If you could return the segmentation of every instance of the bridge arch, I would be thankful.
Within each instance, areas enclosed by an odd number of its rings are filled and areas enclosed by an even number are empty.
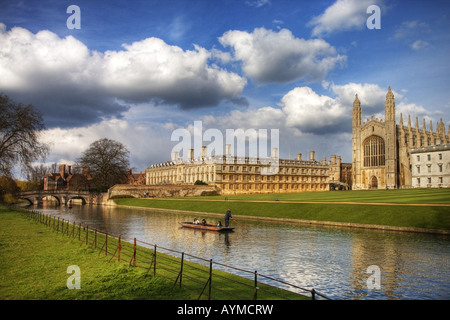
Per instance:
[[[86,198],[80,195],[76,195],[76,196],[69,197],[67,204],[70,204],[71,200],[79,200],[77,199],[81,200],[81,204],[84,205],[88,202],[87,201]]]
[[[19,197],[20,199],[28,201],[30,205],[31,205],[35,204],[35,200],[34,202],[33,199],[30,197],[21,197],[23,196]]]
[[[47,200],[49,200],[48,198],[51,198],[56,199],[56,200],[59,206],[60,205],[62,204],[62,200],[61,197],[60,197],[56,195],[51,194],[47,194],[42,196],[41,195],[41,199],[47,198]]]

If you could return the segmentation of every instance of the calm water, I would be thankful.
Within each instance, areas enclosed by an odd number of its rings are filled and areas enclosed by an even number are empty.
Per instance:
[[[160,246],[184,252],[225,264],[270,276],[306,288],[312,288],[334,299],[450,299],[450,237],[446,236],[321,227],[302,226],[294,224],[273,223],[239,220],[239,225],[232,222],[236,232],[225,234],[180,228],[179,221],[191,221],[196,216],[136,209],[130,209],[96,206],[75,206],[70,210],[64,207],[55,208],[49,207],[41,210],[70,221],[82,222],[99,229]],[[367,281],[374,273],[367,273],[368,266],[377,265],[381,272],[380,289],[368,289]],[[208,222],[216,222],[217,218],[207,218]]]

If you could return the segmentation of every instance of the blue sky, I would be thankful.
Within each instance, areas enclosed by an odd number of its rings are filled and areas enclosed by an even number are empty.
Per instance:
[[[241,0],[89,1],[35,1],[0,1],[0,91],[23,103],[32,103],[43,113],[47,128],[41,139],[50,144],[52,150],[46,162],[73,163],[93,141],[105,137],[122,142],[131,151],[131,164],[138,172],[153,163],[168,160],[176,142],[170,140],[176,128],[192,129],[194,121],[203,121],[203,129],[214,128],[223,132],[227,129],[278,129],[280,133],[279,153],[282,158],[294,157],[299,152],[305,155],[314,149],[319,160],[332,154],[341,155],[344,161],[351,162],[351,107],[356,92],[359,96],[365,116],[383,117],[383,105],[388,86],[392,85],[397,105],[397,116],[419,118],[419,123],[433,121],[433,130],[441,117],[450,126],[449,60],[450,52],[450,1],[331,0],[325,1]],[[73,4],[80,8],[81,29],[68,29],[66,21],[72,15],[65,10]],[[372,14],[366,11],[371,4],[380,7],[380,29],[369,29],[365,23]]]

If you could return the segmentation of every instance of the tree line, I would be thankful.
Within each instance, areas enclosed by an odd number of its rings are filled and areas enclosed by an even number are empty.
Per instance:
[[[43,189],[43,177],[49,173],[59,172],[59,167],[56,163],[49,165],[44,164],[50,150],[49,145],[40,141],[40,137],[45,127],[42,115],[32,104],[26,105],[15,102],[6,95],[0,94],[0,202],[10,202],[15,192],[26,189],[30,190]],[[92,143],[75,162],[73,166],[74,173],[82,174],[85,169],[90,175],[85,184],[87,189],[103,192],[115,184],[124,183],[130,166],[128,149],[121,143],[107,138],[103,138]],[[21,174],[26,178],[26,182],[17,183],[14,177],[14,170],[20,170]]]

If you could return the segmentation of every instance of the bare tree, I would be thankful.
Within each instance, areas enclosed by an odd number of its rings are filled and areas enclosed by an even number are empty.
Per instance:
[[[47,173],[52,173],[56,171],[52,171],[52,166],[47,166],[43,164],[39,164],[39,165],[32,166],[27,172],[27,173],[26,177],[28,182],[27,186],[29,190],[42,190],[44,186],[44,178]]]
[[[78,166],[89,169],[89,174],[92,178],[92,183],[98,191],[102,191],[103,192],[115,184],[122,183],[125,181],[129,167],[129,152],[123,144],[119,142],[105,138],[103,138],[92,143],[88,149],[83,153],[81,158],[78,161]]]
[[[23,172],[27,172],[31,167],[32,162],[46,157],[49,149],[47,145],[39,141],[39,134],[45,128],[41,114],[31,105],[24,106],[23,104],[13,102],[8,96],[0,94],[0,175],[12,177],[12,170],[16,165],[20,166]]]

